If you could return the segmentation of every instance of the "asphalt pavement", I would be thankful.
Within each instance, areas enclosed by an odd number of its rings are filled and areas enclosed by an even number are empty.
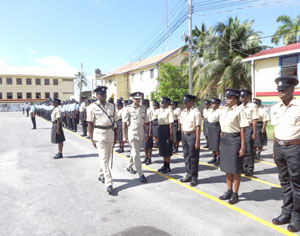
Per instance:
[[[62,236],[66,235],[71,236],[104,236],[108,235],[121,236],[193,236],[201,235],[260,236],[293,235],[286,230],[287,225],[281,226],[276,226],[271,223],[272,218],[277,217],[281,211],[282,198],[278,179],[277,170],[272,158],[272,142],[264,149],[261,160],[255,164],[255,173],[253,177],[242,177],[239,194],[240,202],[233,206],[217,198],[226,190],[225,174],[218,169],[206,163],[212,158],[211,151],[202,149],[200,154],[199,181],[198,186],[194,187],[182,183],[178,180],[185,175],[185,170],[181,147],[179,153],[173,156],[171,163],[172,172],[165,175],[156,172],[163,162],[157,151],[153,152],[152,165],[147,166],[143,165],[143,169],[148,180],[148,184],[142,184],[138,179],[138,175],[132,175],[125,170],[128,161],[129,149],[126,145],[126,152],[121,154],[115,153],[112,172],[115,191],[113,197],[107,194],[105,186],[97,180],[99,165],[97,150],[93,147],[89,140],[81,137],[81,129],[76,133],[64,129],[66,140],[63,153],[64,158],[55,160],[51,158],[57,153],[57,145],[50,143],[51,123],[41,118],[37,118],[37,130],[32,130],[31,120],[21,113],[9,112],[0,112],[0,235],[7,236],[29,235]],[[201,146],[205,145],[203,140]]]

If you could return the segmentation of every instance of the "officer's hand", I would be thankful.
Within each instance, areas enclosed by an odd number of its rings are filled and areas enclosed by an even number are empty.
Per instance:
[[[96,144],[92,139],[92,143],[95,148],[97,148]]]
[[[262,128],[261,133],[266,133],[266,131],[267,130],[263,129]]]
[[[257,135],[253,133],[252,136],[252,140],[255,140],[256,136]]]
[[[123,138],[123,142],[127,142],[127,139],[124,135]]]
[[[242,147],[239,151],[239,157],[240,157],[244,156],[245,152],[245,149],[243,148]]]
[[[169,139],[171,143],[172,141],[173,143],[173,135],[170,135]]]
[[[200,147],[200,144],[201,143],[197,142],[195,144],[195,148],[197,151]]]
[[[57,135],[60,135],[60,131],[58,130],[56,131]]]

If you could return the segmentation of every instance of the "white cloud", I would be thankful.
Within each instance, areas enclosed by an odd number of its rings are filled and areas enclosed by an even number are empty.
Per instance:
[[[51,70],[56,74],[59,74],[73,76],[79,71],[66,62],[64,58],[57,56],[47,56],[45,57],[39,58],[35,58],[34,61],[37,65],[45,67]]]
[[[32,48],[28,48],[27,50],[30,54],[35,55],[36,54],[36,50]]]
[[[5,66],[6,65],[4,61],[0,59],[0,66]]]

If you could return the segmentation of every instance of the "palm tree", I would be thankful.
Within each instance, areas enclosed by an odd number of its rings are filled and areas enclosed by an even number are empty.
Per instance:
[[[88,85],[88,81],[85,75],[85,73],[81,72],[77,72],[79,73],[75,74],[75,85],[78,89],[79,88],[80,93],[78,94],[81,94],[82,90],[83,85],[84,86],[87,86]]]
[[[205,37],[205,41],[198,43],[201,58],[198,59],[198,68],[195,69],[194,79],[194,92],[201,98],[209,96],[214,96],[223,95],[226,88],[251,88],[251,80],[250,65],[241,61],[243,59],[265,48],[258,45],[260,44],[259,38],[260,32],[256,32],[252,29],[253,21],[244,21],[241,24],[237,17],[235,18],[230,17],[226,23],[221,22],[217,24],[213,31]]]
[[[272,39],[272,43],[278,44],[281,38],[283,39],[284,46],[285,45],[286,45],[300,42],[300,15],[298,15],[293,21],[289,16],[285,15],[284,15],[277,17],[277,23],[279,22],[283,24],[284,25],[279,26]]]

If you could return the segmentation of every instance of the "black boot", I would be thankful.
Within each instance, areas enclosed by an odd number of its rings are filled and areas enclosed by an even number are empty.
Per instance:
[[[158,172],[163,172],[166,168],[166,162],[164,162],[164,164],[159,170],[158,168]]]
[[[146,162],[146,165],[150,165],[152,162],[151,163],[151,158],[148,158]]]
[[[140,163],[146,163],[148,158],[146,156],[143,161]]]
[[[215,166],[219,166],[220,164],[220,158],[219,156],[214,164]]]
[[[118,153],[123,153],[124,151],[124,147],[122,147],[124,146],[120,147],[120,152]]]
[[[166,162],[166,167],[163,171],[162,169],[162,173],[167,173],[171,172],[170,165],[171,164]]]
[[[208,164],[214,164],[215,163],[217,159],[216,156],[212,156],[214,157],[209,161],[208,160]]]
[[[238,201],[238,193],[233,193],[231,196],[230,200],[227,202],[232,205],[237,203]]]
[[[231,190],[227,190],[223,195],[218,198],[221,200],[226,200],[230,199],[233,193],[233,191]]]

